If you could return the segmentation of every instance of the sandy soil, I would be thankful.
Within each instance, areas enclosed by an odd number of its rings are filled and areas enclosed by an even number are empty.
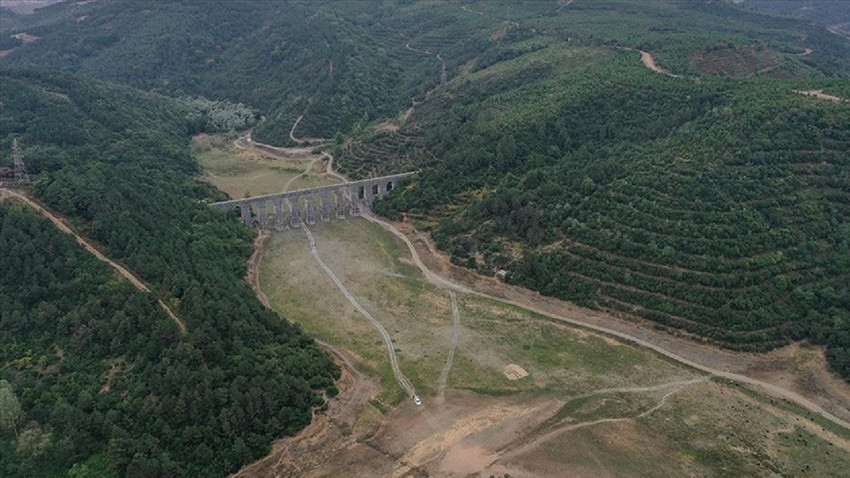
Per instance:
[[[520,366],[516,364],[507,364],[503,369],[504,374],[508,380],[517,380],[528,376],[528,372]]]
[[[681,76],[673,74],[657,65],[654,60],[653,56],[648,52],[639,50],[643,64],[648,68],[653,71],[672,77],[677,78],[681,78]]]
[[[29,34],[24,32],[25,33],[20,33],[12,36],[19,39],[23,42],[28,43],[33,42],[38,40],[42,38],[41,37]]]

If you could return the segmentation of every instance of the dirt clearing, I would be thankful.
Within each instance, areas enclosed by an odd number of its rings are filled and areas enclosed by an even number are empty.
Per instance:
[[[517,380],[528,376],[529,375],[527,371],[518,365],[514,364],[507,364],[503,369],[504,374],[508,380]]]

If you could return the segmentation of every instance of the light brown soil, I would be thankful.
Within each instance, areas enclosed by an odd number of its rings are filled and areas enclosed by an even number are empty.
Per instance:
[[[639,50],[643,64],[648,68],[653,71],[672,77],[677,78],[681,76],[673,74],[657,65],[654,60],[653,56],[648,52]]]
[[[246,274],[246,280],[250,285],[252,289],[262,304],[267,308],[271,308],[269,300],[267,296],[261,289],[259,285],[258,272],[264,251],[265,242],[268,237],[266,233],[261,231],[257,236],[254,242],[254,251],[249,259]]]
[[[643,476],[680,476],[684,470],[693,470],[685,458],[677,458],[663,467],[658,461],[682,451],[679,444],[652,432],[671,420],[671,411],[684,397],[712,404],[704,410],[693,407],[685,421],[694,424],[712,420],[710,409],[724,410],[723,394],[751,403],[754,411],[764,405],[727,385],[709,381],[709,375],[652,386],[600,389],[580,396],[604,395],[601,404],[610,399],[618,403],[622,395],[654,394],[644,398],[647,405],[630,413],[579,420],[558,415],[565,400],[553,393],[520,393],[505,397],[491,397],[453,389],[419,407],[407,400],[390,409],[374,400],[382,390],[376,379],[359,374],[351,362],[363,360],[348,353],[328,347],[343,367],[340,398],[331,400],[328,412],[316,415],[312,424],[296,436],[276,442],[271,455],[241,470],[236,476],[264,477],[279,476],[455,476],[505,474],[516,476],[587,476],[614,475],[630,469],[628,461],[642,457]],[[418,265],[428,281],[448,290],[472,294],[485,293],[539,311],[593,327],[604,327],[656,350],[672,350],[682,363],[693,362],[747,375],[753,383],[761,379],[778,391],[793,390],[837,414],[847,414],[850,386],[827,371],[822,349],[798,344],[764,356],[734,353],[656,331],[649,324],[629,322],[607,314],[581,308],[457,268],[435,248],[428,235],[416,231],[409,222],[391,224],[415,253],[407,261]],[[788,429],[789,420],[846,451],[850,446],[844,439],[775,405],[768,412],[780,423],[765,431],[768,442]],[[263,242],[259,239],[248,277],[261,299],[256,273]],[[740,422],[726,416],[725,431]],[[787,452],[787,441],[784,449],[773,447],[778,455]],[[565,447],[584,451],[564,454]],[[711,446],[722,440],[710,435]],[[329,160],[327,172],[333,171]]]
[[[375,432],[380,421],[377,410],[368,403],[380,393],[380,386],[376,380],[358,371],[349,356],[343,351],[328,344],[319,342],[320,346],[333,356],[341,369],[341,376],[336,385],[339,391],[338,397],[328,400],[328,409],[321,413],[314,413],[311,424],[294,436],[280,439],[274,442],[271,452],[264,458],[242,468],[233,477],[262,477],[302,475],[312,468],[321,468],[328,454],[355,446],[358,440]],[[267,234],[260,232],[254,243],[254,252],[249,260],[246,279],[263,305],[270,309],[269,297],[260,289],[258,276]],[[363,423],[374,424],[354,433]]]
[[[504,374],[508,380],[517,380],[528,376],[528,372],[520,366],[516,364],[507,364],[503,369]]]
[[[19,39],[23,42],[26,43],[30,43],[38,40],[42,38],[40,37],[26,33],[20,33],[12,36]]]
[[[147,293],[151,292],[149,287],[130,271],[106,257],[88,241],[72,230],[65,220],[56,213],[47,209],[47,208],[26,195],[13,190],[2,189],[0,192],[0,200],[10,197],[15,197],[40,213],[56,225],[56,227],[66,233],[70,234],[78,241],[76,242],[101,261],[109,265],[125,278],[133,284],[138,290]],[[187,329],[183,321],[175,314],[171,310],[162,299],[157,298],[158,304],[177,325],[181,333],[185,333]]]
[[[793,90],[797,93],[805,95],[817,97],[817,98],[837,102],[846,102],[850,101],[850,100],[832,95],[824,93],[822,89],[817,90]]]

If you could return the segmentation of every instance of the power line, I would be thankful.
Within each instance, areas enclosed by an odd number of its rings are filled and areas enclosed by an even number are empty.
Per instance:
[[[14,164],[14,177],[16,185],[20,185],[23,183],[29,183],[30,179],[23,161],[21,150],[18,143],[17,138],[13,138],[12,153]]]

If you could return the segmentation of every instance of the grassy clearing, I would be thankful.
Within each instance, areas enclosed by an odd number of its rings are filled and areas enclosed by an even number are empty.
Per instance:
[[[307,154],[294,155],[290,158],[282,159],[253,148],[243,149],[233,146],[233,138],[222,135],[198,135],[192,139],[191,152],[198,160],[204,171],[203,178],[225,192],[233,198],[240,198],[280,192],[288,181],[304,172],[305,168],[319,156]],[[327,179],[317,179],[311,185],[328,184],[335,181]]]
[[[850,466],[850,457],[843,443],[821,433],[812,433],[799,423],[806,420],[761,403],[742,391],[714,381],[689,385],[668,395],[669,391],[654,391],[650,393],[615,393],[577,399],[567,403],[553,419],[541,425],[529,441],[548,433],[549,438],[527,452],[513,457],[503,464],[509,469],[520,469],[543,475],[550,474],[550,470],[559,469],[566,475],[574,473],[591,475],[660,477],[667,476],[838,476]],[[641,413],[654,408],[666,394],[663,406],[642,417]]]
[[[461,317],[461,332],[453,368],[449,376],[449,386],[493,394],[527,391],[564,391],[571,395],[599,388],[651,385],[695,377],[694,373],[647,352],[586,331],[554,323],[520,309],[479,298],[460,295],[459,302]],[[312,229],[321,255],[359,302],[377,318],[391,334],[403,370],[423,395],[433,395],[440,371],[444,365],[452,331],[449,294],[425,282],[418,270],[400,261],[401,252],[393,237],[371,223],[358,219],[316,225]],[[362,359],[366,366],[380,375],[387,390],[381,400],[393,403],[403,397],[393,385],[386,353],[376,332],[353,308],[319,269],[309,252],[305,236],[298,229],[271,236],[260,271],[260,281],[273,305],[288,312],[288,318],[300,323],[308,333],[347,349]],[[510,382],[501,371],[510,363],[516,363],[531,373],[529,377]]]
[[[423,282],[415,269],[398,261],[399,250],[392,237],[380,233],[377,227],[360,218],[314,225],[312,229],[322,258],[363,306],[376,317],[391,335],[403,371],[423,394],[433,393],[444,360],[451,331],[451,313],[449,295]],[[348,302],[318,267],[309,251],[305,235],[299,229],[273,235],[269,241],[259,275],[261,284],[274,306],[288,311],[288,318],[301,324],[308,333],[351,351],[362,360],[364,365],[381,376],[385,390],[381,400],[387,403],[395,403],[404,398],[403,392],[395,386],[389,366],[386,350],[377,332]]]
[[[662,434],[678,443],[683,453],[693,465],[707,472],[711,470],[730,476],[761,476],[775,474],[782,476],[838,476],[840,470],[850,469],[850,455],[845,448],[840,450],[828,439],[829,435],[801,437],[800,443],[783,442],[782,436],[797,428],[806,419],[754,399],[747,394],[719,383],[708,382],[693,386],[670,398],[665,407],[657,411],[653,419],[641,419],[649,434]]]
[[[645,351],[581,329],[551,322],[547,319],[515,307],[476,298],[463,298],[462,324],[476,337],[479,348],[460,348],[458,354],[466,355],[480,367],[493,366],[499,370],[508,363],[516,363],[531,373],[529,377],[512,382],[501,380],[497,389],[522,389],[537,388],[562,391],[572,394],[594,389],[630,386],[649,386],[670,381],[696,377],[695,373]],[[482,357],[479,353],[479,349],[490,351]],[[480,388],[490,388],[490,384],[481,383]],[[450,384],[461,386],[465,384],[450,381]]]

